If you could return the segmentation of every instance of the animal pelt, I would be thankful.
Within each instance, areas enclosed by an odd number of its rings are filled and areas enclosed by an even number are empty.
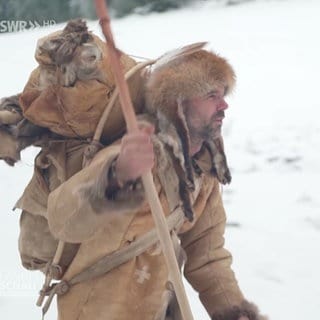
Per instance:
[[[247,301],[243,301],[240,306],[235,306],[222,311],[217,313],[214,313],[211,318],[213,320],[238,320],[241,316],[245,316],[246,317],[250,320],[268,320],[268,318],[259,314],[259,311],[256,305]]]
[[[85,21],[79,19],[69,21],[65,28],[63,30],[60,36],[52,40],[50,43],[53,47],[49,48],[48,52],[51,58],[58,67],[62,65],[70,62],[73,58],[77,47],[85,43],[89,42],[93,40],[92,35],[88,31]]]
[[[78,79],[83,81],[95,79],[106,84],[107,80],[106,76],[102,69],[98,64],[103,59],[104,49],[103,44],[98,42],[98,38],[89,32],[85,21],[80,19],[70,20],[64,29],[44,38],[39,39],[36,51],[36,58],[40,65],[46,65],[41,69],[40,78],[40,84],[43,88],[51,84],[58,84],[67,87],[73,86]],[[51,68],[47,67],[51,64]]]
[[[104,111],[108,105],[116,86],[112,72],[106,43],[88,30],[84,21],[80,20],[69,21],[64,29],[50,34],[38,40],[35,57],[39,65],[32,71],[21,95],[20,102],[25,117],[33,123],[47,128],[56,133],[65,137],[85,139],[92,137]],[[118,97],[114,103],[103,131],[102,139],[109,142],[121,133],[125,127],[125,123]],[[141,112],[141,90],[143,78],[138,71],[128,81],[131,98],[136,111]],[[131,70],[136,64],[135,60],[120,51],[120,62],[125,73]]]
[[[205,142],[204,143],[204,147],[207,148],[212,158],[212,164],[213,164],[210,171],[212,175],[217,176],[218,180],[223,184],[227,184],[231,182],[232,177],[227,163],[227,159],[224,150],[223,141],[221,137],[217,137],[219,138],[212,139]]]
[[[179,178],[179,192],[186,217],[191,221],[193,220],[193,212],[190,200],[190,192],[194,191],[194,183],[193,172],[190,158],[188,153],[189,147],[189,139],[181,139],[181,137],[188,136],[188,129],[187,131],[185,120],[183,115],[179,113],[179,117],[176,117],[175,121],[169,122],[167,118],[159,111],[157,114],[157,130],[159,139],[163,142],[167,149],[169,149],[175,171]]]
[[[0,129],[2,138],[0,142],[1,146],[0,159],[3,159],[8,165],[13,166],[20,158],[20,152],[27,147],[37,143],[44,135],[49,133],[48,129],[35,125],[23,117],[22,110],[19,101],[20,94],[0,99]]]

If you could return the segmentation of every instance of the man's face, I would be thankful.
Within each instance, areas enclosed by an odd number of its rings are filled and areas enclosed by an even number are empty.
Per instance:
[[[224,87],[217,87],[217,90],[204,97],[197,97],[189,100],[186,112],[186,119],[190,134],[191,146],[191,155],[193,155],[200,150],[203,142],[209,139],[216,138],[221,135],[221,129],[223,120],[225,116],[224,112],[228,107],[228,105],[224,99]]]

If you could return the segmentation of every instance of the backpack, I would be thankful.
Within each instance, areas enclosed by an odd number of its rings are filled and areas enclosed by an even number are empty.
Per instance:
[[[12,119],[15,111],[19,116],[15,120],[5,124],[0,123],[0,135],[6,138],[5,144],[0,143],[0,157],[13,160],[13,164],[20,159],[20,150],[31,144],[40,146],[41,150],[35,160],[33,177],[14,207],[22,210],[20,222],[19,249],[22,265],[29,270],[40,270],[45,273],[52,262],[60,242],[53,237],[49,229],[46,213],[48,194],[81,169],[99,148],[112,142],[124,132],[125,124],[119,101],[115,92],[115,85],[109,61],[106,45],[100,38],[88,31],[86,24],[83,20],[78,19],[69,21],[65,28],[38,40],[35,57],[39,65],[31,74],[21,94],[16,96],[15,107],[10,109],[10,117],[6,119]],[[140,73],[136,62],[126,54],[121,52],[120,59],[125,72],[134,69],[128,80],[129,89],[137,114],[142,109],[142,98],[143,78]],[[80,245],[66,243],[59,259],[59,279],[72,260]],[[29,140],[29,144],[23,143],[23,148],[19,147],[25,136],[35,137]],[[104,113],[106,114],[103,120],[98,135],[94,135]],[[109,120],[104,124],[106,116]]]

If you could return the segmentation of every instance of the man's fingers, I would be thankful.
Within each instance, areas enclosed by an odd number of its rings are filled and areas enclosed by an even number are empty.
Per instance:
[[[123,137],[123,140],[128,141],[139,139],[140,141],[140,139],[144,140],[149,141],[151,137],[150,136],[154,133],[155,129],[153,125],[147,125],[149,126],[144,126],[138,130],[138,131],[127,134]]]
[[[150,156],[151,157],[140,157],[142,158],[136,157],[138,158],[133,159],[129,166],[130,166],[130,168],[126,174],[126,180],[134,180],[141,176],[149,170],[153,169],[154,163],[154,158]]]
[[[138,132],[136,133],[130,134],[123,137],[122,142],[123,145],[132,144],[152,144],[150,135],[147,134],[143,132]]]
[[[153,145],[151,144],[146,144],[138,143],[136,144],[128,144],[123,146],[123,155],[130,157],[130,159],[138,157],[143,157],[148,155],[152,155],[154,154],[153,149]]]
[[[141,167],[142,168],[146,167],[146,168],[150,169],[150,167],[152,167],[154,163],[154,157],[151,155],[148,155],[144,156],[136,156],[136,157],[132,159],[131,164],[132,167],[136,168],[136,169]]]

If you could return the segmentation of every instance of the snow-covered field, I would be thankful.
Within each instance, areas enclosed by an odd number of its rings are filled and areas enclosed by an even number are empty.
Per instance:
[[[227,246],[233,253],[235,270],[241,286],[248,299],[256,302],[272,320],[283,320],[320,319],[319,303],[320,297],[320,200],[317,181],[320,177],[320,107],[317,78],[320,71],[320,45],[319,41],[320,19],[320,1],[314,0],[269,1],[265,0],[228,7],[217,6],[212,1],[201,1],[189,8],[162,14],[153,14],[146,16],[133,16],[113,21],[113,28],[118,46],[128,53],[146,57],[155,57],[170,49],[196,41],[209,41],[209,47],[227,57],[235,69],[238,77],[237,90],[228,102],[230,106],[224,128],[226,148],[233,174],[233,184],[222,189],[229,222],[239,225],[227,228],[226,238]],[[1,263],[0,268],[0,319],[41,319],[41,314],[35,303],[37,293],[41,286],[42,277],[22,269],[17,251],[18,223],[19,214],[11,209],[30,177],[32,170],[32,160],[37,150],[31,149],[23,153],[23,160],[13,169],[0,162],[0,207],[1,211],[0,240]],[[56,28],[0,35],[0,56],[1,76],[0,97],[10,95],[21,91],[31,70],[36,66],[33,56],[36,40]],[[188,288],[196,320],[209,319],[192,290]],[[46,319],[51,320],[57,317],[53,306]],[[97,23],[91,22],[90,29],[100,32]]]

